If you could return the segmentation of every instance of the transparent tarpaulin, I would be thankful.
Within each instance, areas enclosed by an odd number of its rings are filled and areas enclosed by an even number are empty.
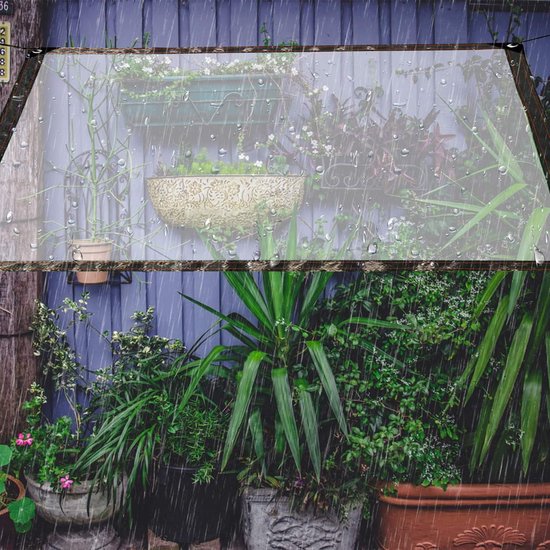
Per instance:
[[[550,197],[543,144],[549,139],[540,117],[538,98],[528,97],[530,85],[524,55],[505,48],[397,48],[278,51],[185,52],[56,50],[29,60],[35,71],[19,83],[1,124],[6,146],[0,166],[1,262],[110,261],[329,261],[535,262],[541,265],[550,254]]]

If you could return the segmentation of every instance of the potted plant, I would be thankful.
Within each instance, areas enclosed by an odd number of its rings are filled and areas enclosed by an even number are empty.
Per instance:
[[[69,160],[67,167],[54,167],[54,172],[59,173],[61,182],[51,186],[62,188],[65,202],[64,223],[46,221],[46,228],[40,235],[40,245],[57,245],[62,240],[67,240],[69,258],[76,262],[106,262],[112,260],[116,249],[127,253],[133,235],[132,224],[138,223],[146,205],[141,206],[129,214],[129,183],[134,170],[129,142],[129,135],[119,136],[118,129],[113,127],[117,118],[105,114],[115,112],[114,95],[114,85],[108,76],[97,75],[95,66],[72,55],[62,66],[51,67],[56,74],[60,85],[78,108],[77,120],[82,126],[82,135],[72,130],[66,144]],[[76,271],[75,278],[80,284],[98,284],[108,282],[109,272],[97,271]],[[65,74],[70,71],[71,78]]]
[[[310,171],[316,175],[319,188],[326,190],[354,190],[364,193],[382,193],[389,196],[404,187],[419,190],[424,189],[430,168],[438,175],[450,156],[443,142],[453,136],[441,134],[437,120],[438,112],[434,109],[422,119],[405,114],[398,108],[392,108],[386,117],[376,107],[376,100],[384,94],[380,87],[369,89],[359,87],[354,90],[354,97],[341,100],[334,95],[327,101],[328,88],[314,88],[306,80],[300,80],[307,103],[308,114],[293,132],[286,132],[285,139],[272,140],[269,144],[274,152],[293,158],[299,157],[310,166]]]
[[[315,331],[312,312],[333,274],[322,272],[263,272],[260,283],[249,272],[224,272],[225,277],[250,316],[246,318],[237,313],[223,314],[189,296],[184,297],[220,318],[222,328],[238,339],[239,343],[226,349],[234,365],[235,400],[224,445],[222,470],[232,463],[241,464],[240,480],[245,490],[243,496],[244,536],[248,548],[291,547],[305,540],[335,548],[353,548],[357,539],[362,507],[361,493],[354,490],[354,483],[338,467],[338,442],[348,437],[348,427],[333,368]],[[371,318],[357,318],[355,322],[375,327],[384,326],[399,331],[401,326]],[[263,239],[264,257],[271,257],[272,238],[267,236]],[[293,247],[291,236],[287,246]]]
[[[349,359],[336,381],[344,384],[345,403],[353,403],[349,458],[354,462],[360,458],[372,478],[378,480],[377,541],[381,548],[453,548],[462,546],[490,548],[516,544],[543,549],[548,534],[548,483],[517,484],[525,476],[518,467],[517,453],[524,435],[517,428],[517,417],[511,413],[499,427],[498,440],[484,460],[479,459],[489,424],[503,402],[492,389],[499,386],[499,376],[484,377],[489,397],[484,405],[463,407],[461,401],[461,364],[470,356],[469,377],[480,364],[496,373],[505,372],[506,352],[494,337],[497,325],[505,314],[506,306],[496,305],[496,321],[479,315],[488,305],[504,274],[497,274],[496,279],[481,273],[432,274],[412,273],[397,276],[369,277],[336,293],[324,309],[330,329],[332,311],[347,318],[351,304],[355,315],[375,308],[381,316],[416,327],[415,333],[386,334],[379,344],[384,353],[372,353],[361,343],[369,337],[368,329],[336,334],[337,340],[332,346],[326,341],[327,353]],[[536,461],[526,479],[541,480],[549,476],[544,464]],[[537,412],[537,399],[520,407],[529,415]],[[517,361],[518,335],[501,341],[515,342],[511,355]],[[477,418],[482,427],[471,436],[467,432]],[[499,349],[498,358],[489,362],[489,355]],[[464,443],[461,448],[457,442],[462,433]],[[527,310],[538,310],[530,301]],[[508,404],[513,414],[514,404],[511,400]],[[542,439],[534,448],[543,448]],[[354,433],[354,424],[361,429]]]
[[[30,389],[30,399],[22,405],[27,414],[24,445],[15,445],[14,464],[25,473],[30,498],[34,501],[38,515],[48,522],[59,527],[48,538],[49,547],[56,548],[60,545],[94,548],[117,548],[120,542],[108,522],[120,508],[120,500],[113,499],[89,478],[94,472],[81,472],[76,469],[75,464],[86,443],[87,438],[86,411],[79,402],[78,396],[86,384],[84,376],[85,368],[68,342],[67,333],[75,323],[88,321],[87,294],[77,302],[67,299],[57,308],[51,309],[39,301],[32,325],[34,352],[42,358],[44,375],[52,381],[54,388],[63,399],[71,412],[71,416],[61,416],[51,421],[44,413],[44,407],[47,401],[44,389],[34,382]],[[120,491],[124,481],[119,479],[115,483]],[[69,317],[68,322],[63,317],[66,313]]]
[[[350,432],[342,463],[357,465],[376,499],[374,526],[378,538],[366,544],[383,548],[452,548],[454,538],[469,527],[482,526],[468,523],[481,510],[482,502],[464,501],[473,507],[462,517],[457,513],[461,504],[455,497],[469,488],[464,483],[454,486],[467,477],[460,441],[465,429],[459,418],[460,397],[456,381],[461,361],[460,346],[473,351],[482,325],[476,320],[475,310],[489,277],[483,273],[456,272],[451,274],[412,272],[384,275],[361,274],[358,278],[340,287],[321,307],[327,354],[332,363],[339,366],[336,379],[345,404]],[[337,326],[342,319],[376,312],[379,317],[400,325],[405,324],[413,330],[398,332],[381,328],[376,350],[371,343],[376,335],[371,327],[351,324],[345,332]]]
[[[3,549],[8,550],[15,548],[15,533],[25,533],[31,528],[35,513],[35,506],[33,501],[25,496],[25,488],[20,480],[4,471],[0,469],[0,544]],[[5,468],[9,467],[13,454],[12,449],[6,445],[0,445],[0,468]],[[20,434],[17,440],[17,445],[32,445],[32,438],[25,434]]]
[[[275,212],[278,219],[288,217],[303,199],[305,178],[301,176],[289,175],[289,169],[282,157],[273,158],[269,162],[259,159],[251,163],[249,154],[239,151],[237,162],[228,162],[221,159],[214,161],[209,160],[204,149],[194,156],[191,151],[184,148],[172,167],[159,166],[157,176],[147,181],[149,196],[153,205],[161,217],[168,223],[173,225],[196,228],[200,230],[210,229],[247,230],[254,228],[258,221]]]
[[[145,523],[158,535],[184,545],[202,542],[229,535],[235,521],[236,481],[235,475],[219,473],[220,442],[227,425],[228,415],[224,405],[226,398],[213,381],[204,378],[216,372],[216,363],[220,350],[216,349],[203,360],[194,357],[194,347],[185,350],[182,342],[149,334],[154,313],[151,307],[145,312],[135,312],[134,325],[127,333],[113,333],[111,343],[114,359],[112,366],[99,372],[97,381],[91,390],[93,396],[90,407],[93,419],[99,420],[87,447],[76,464],[79,469],[85,471],[91,468],[96,471],[95,479],[108,492],[122,475],[127,479],[125,503],[134,521]]]
[[[113,81],[120,83],[120,106],[128,122],[134,126],[156,127],[177,126],[183,127],[245,124],[255,126],[268,123],[286,111],[288,102],[288,78],[297,75],[297,70],[292,67],[296,53],[260,53],[251,61],[235,59],[225,62],[207,55],[196,68],[185,70],[173,66],[175,59],[171,56],[127,54],[114,59]]]

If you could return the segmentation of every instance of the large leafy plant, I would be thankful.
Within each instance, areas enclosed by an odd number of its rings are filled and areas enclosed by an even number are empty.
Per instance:
[[[333,274],[325,272],[290,272],[264,271],[258,281],[251,272],[235,272],[225,271],[224,276],[253,320],[238,313],[224,314],[184,294],[185,298],[209,311],[220,319],[223,328],[240,342],[228,348],[229,356],[235,363],[234,372],[237,383],[235,402],[230,420],[222,458],[222,468],[226,467],[239,441],[245,439],[260,471],[260,477],[283,473],[281,466],[286,449],[290,452],[297,476],[301,477],[306,456],[305,451],[317,480],[321,477],[323,457],[320,441],[320,411],[329,410],[342,437],[348,437],[348,427],[333,370],[322,343],[316,334],[313,319],[314,310]],[[365,325],[403,330],[402,325],[366,317],[343,320],[342,326],[352,322]],[[264,242],[263,257],[271,257],[269,239]],[[290,250],[294,240],[289,238]]]
[[[88,411],[89,418],[96,427],[76,465],[77,471],[94,471],[94,481],[103,487],[108,494],[116,494],[116,489],[124,477],[126,485],[126,504],[130,505],[134,489],[147,489],[159,465],[168,461],[196,469],[195,482],[210,482],[217,466],[220,444],[227,415],[205,392],[205,375],[210,374],[222,348],[217,347],[203,360],[194,357],[195,346],[186,350],[182,342],[150,334],[154,313],[153,307],[146,311],[133,314],[134,324],[127,333],[115,332],[111,337],[111,349],[115,360],[109,368],[101,370],[91,390],[92,398]]]
[[[361,274],[349,282],[339,285],[334,294],[320,305],[321,331],[329,360],[337,366],[336,379],[345,404],[345,411],[350,429],[350,436],[342,451],[342,466],[354,469],[365,485],[373,481],[404,482],[443,486],[460,480],[461,476],[458,413],[457,375],[460,371],[460,348],[473,349],[480,324],[474,317],[477,301],[489,277],[483,273],[454,272],[450,273],[406,272],[391,274]],[[344,331],[338,327],[343,319],[360,316],[375,317],[397,324],[408,326],[414,330],[375,329],[367,325],[351,323]]]

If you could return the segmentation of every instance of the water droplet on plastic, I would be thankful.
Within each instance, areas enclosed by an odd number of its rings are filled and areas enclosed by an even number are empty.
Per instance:
[[[6,223],[12,223],[13,219],[13,213],[12,211],[8,211],[8,213],[6,215]]]
[[[534,257],[536,265],[540,265],[544,264],[545,261],[545,257],[542,251],[535,246],[534,247]]]
[[[401,156],[405,157],[409,155],[409,149],[405,148],[404,147],[401,151]]]
[[[378,247],[377,243],[370,243],[367,249],[368,254],[376,254],[378,249]]]

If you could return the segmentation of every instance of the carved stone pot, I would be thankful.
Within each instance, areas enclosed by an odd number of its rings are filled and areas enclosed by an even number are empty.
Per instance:
[[[378,544],[380,549],[387,550],[404,549],[409,550],[468,550],[477,549],[490,550],[501,549],[550,550],[550,484],[465,484],[449,487],[445,490],[435,487],[420,487],[409,484],[397,484],[397,494],[386,495],[380,490],[378,509]]]
[[[305,177],[299,176],[255,175],[220,175],[218,176],[184,176],[152,178],[148,180],[148,192],[155,210],[166,223],[178,226],[202,229],[210,227],[251,229],[255,226],[258,219],[265,218],[271,212],[277,218],[288,217],[294,208],[303,201]]]
[[[345,521],[340,520],[336,514],[293,510],[289,498],[277,497],[277,491],[270,489],[248,489],[243,494],[243,527],[245,543],[248,550],[310,550],[326,549],[337,550],[352,550],[356,547],[361,521],[361,506],[350,507]]]
[[[81,550],[85,548],[89,550],[115,550],[119,548],[121,542],[108,522],[119,509],[119,502],[109,501],[103,492],[93,491],[88,501],[90,484],[85,482],[74,485],[62,495],[54,491],[50,483],[40,484],[31,477],[27,475],[27,484],[28,494],[35,501],[37,514],[49,523],[54,525],[54,531],[48,538],[42,550]]]

